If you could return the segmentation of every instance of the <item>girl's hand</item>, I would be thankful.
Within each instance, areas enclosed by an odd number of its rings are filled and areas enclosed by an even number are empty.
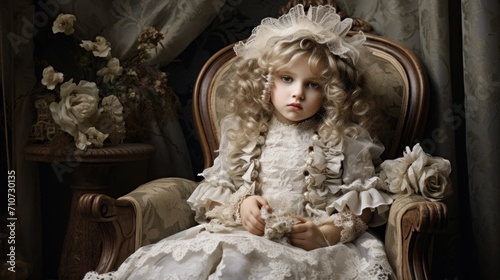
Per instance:
[[[311,250],[319,248],[328,246],[324,236],[320,229],[311,221],[305,218],[297,216],[298,217],[293,217],[300,222],[297,224],[293,225],[291,231],[289,235],[289,239],[292,245],[301,248],[305,250]]]
[[[249,196],[244,199],[240,205],[240,210],[241,220],[244,227],[247,231],[253,234],[261,236],[264,235],[265,224],[265,220],[261,216],[260,211],[261,207],[265,207],[271,213],[271,208],[266,200],[259,196],[253,195],[255,196]]]

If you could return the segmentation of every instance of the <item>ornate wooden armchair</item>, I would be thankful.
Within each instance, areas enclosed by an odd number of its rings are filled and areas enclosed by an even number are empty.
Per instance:
[[[185,201],[197,185],[195,182],[180,178],[164,178],[147,183],[128,194],[117,199],[100,194],[84,195],[79,202],[79,209],[82,214],[99,224],[102,231],[102,253],[97,265],[94,269],[101,273],[114,270],[133,252],[139,247],[156,242],[169,235],[195,225],[193,213]],[[366,45],[372,53],[372,60],[366,69],[367,82],[372,88],[377,101],[381,108],[389,126],[381,137],[386,147],[384,158],[388,159],[402,156],[403,149],[407,146],[413,146],[414,142],[420,138],[426,121],[428,92],[425,74],[421,65],[416,57],[411,51],[399,44],[374,34],[367,34]],[[446,208],[443,203],[426,201],[422,196],[413,196],[396,200],[391,208],[388,222],[385,227],[385,246],[388,257],[399,279],[430,279],[433,234],[440,231],[446,226]],[[227,46],[211,57],[204,66],[196,83],[193,99],[193,106],[198,135],[202,146],[206,167],[210,166],[214,160],[219,143],[219,121],[225,113],[227,94],[222,86],[231,74],[231,63],[235,56],[231,46]]]

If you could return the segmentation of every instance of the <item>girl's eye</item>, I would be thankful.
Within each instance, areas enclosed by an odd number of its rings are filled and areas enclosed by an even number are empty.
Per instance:
[[[309,82],[307,85],[308,88],[314,89],[318,89],[320,87],[318,83],[313,82]]]
[[[294,80],[290,77],[288,76],[284,76],[281,78],[283,82],[288,83],[290,83]]]

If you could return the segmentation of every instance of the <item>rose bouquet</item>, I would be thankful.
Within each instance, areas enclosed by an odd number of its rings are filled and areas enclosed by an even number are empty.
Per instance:
[[[450,162],[445,159],[437,157],[433,157],[425,153],[418,143],[411,150],[408,146],[403,156],[394,160],[387,160],[382,163],[380,176],[384,183],[385,189],[397,196],[406,196],[414,194],[419,194],[428,199],[434,201],[442,200],[452,194],[451,183],[449,176],[451,172]]]
[[[33,127],[33,137],[39,141],[50,141],[59,135],[70,137],[78,149],[84,150],[88,147],[102,147],[105,141],[120,143],[126,139],[131,141],[147,139],[149,132],[149,127],[153,123],[161,127],[167,120],[175,116],[178,103],[177,97],[167,85],[167,75],[156,66],[148,64],[149,54],[160,45],[164,35],[150,27],[141,33],[137,41],[137,47],[134,53],[122,61],[112,55],[111,45],[103,36],[97,36],[94,41],[88,40],[76,41],[77,65],[73,66],[71,78],[66,79],[65,75],[46,62],[42,74],[41,83],[44,87],[39,88],[35,107],[37,111],[37,120]],[[60,14],[53,23],[52,32],[57,37],[61,34],[70,35],[75,31],[73,27],[76,17],[70,14]]]

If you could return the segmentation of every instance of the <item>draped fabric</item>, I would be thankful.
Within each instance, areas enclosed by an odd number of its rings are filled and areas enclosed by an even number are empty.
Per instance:
[[[113,45],[113,54],[121,59],[127,56],[136,45],[137,36],[145,27],[152,26],[164,33],[163,49],[154,54],[150,62],[164,66],[173,60],[216,16],[225,0],[194,0],[190,1],[174,0],[169,1],[155,0],[134,1],[130,0],[103,1],[57,0],[42,1],[9,0],[1,2],[1,49],[2,73],[1,80],[4,108],[2,116],[8,121],[2,130],[7,136],[3,140],[8,160],[8,169],[16,172],[17,202],[16,249],[18,277],[23,267],[22,263],[26,263],[34,280],[42,277],[42,253],[40,207],[40,189],[38,185],[38,169],[36,163],[24,160],[23,147],[28,143],[34,118],[33,107],[34,98],[31,91],[37,82],[34,75],[33,38],[40,29],[52,24],[53,19],[60,13],[73,13],[77,18],[75,35],[81,36],[77,39],[95,40],[95,36],[100,35],[106,37]],[[174,176],[189,178],[194,177],[185,140],[179,122],[175,120],[155,130],[150,141],[157,148],[152,164],[151,177]],[[119,176],[135,176],[130,170]]]
[[[425,137],[421,141],[422,147],[429,153],[450,159],[453,169],[454,195],[446,201],[450,218],[447,232],[437,237],[435,244],[434,263],[434,279],[452,279],[459,275],[472,278],[490,279],[500,274],[498,263],[500,259],[500,240],[497,235],[500,230],[500,184],[500,175],[498,171],[500,160],[500,127],[498,105],[500,98],[500,2],[492,0],[435,1],[431,0],[405,1],[401,0],[342,0],[337,2],[347,15],[364,19],[371,23],[376,32],[404,44],[415,52],[421,59],[429,78],[430,90],[430,109]]]
[[[163,1],[159,0],[125,1],[75,0],[60,1],[60,12],[74,14],[78,20],[75,23],[75,33],[80,39],[93,40],[97,35],[104,36],[113,45],[113,55],[121,60],[129,54],[136,45],[136,41],[140,33],[149,26],[153,26],[166,37],[162,40],[163,48],[153,55],[151,62],[165,65],[172,61],[206,26],[217,14],[225,0],[197,0],[185,1],[177,0]]]
[[[468,168],[471,214],[474,243],[477,255],[480,274],[484,280],[500,274],[498,263],[500,259],[500,241],[498,237],[500,216],[500,173],[498,172],[500,164],[500,122],[499,118],[500,84],[500,2],[492,0],[470,1],[462,0],[463,56],[465,102],[465,115],[459,115],[465,119],[466,129],[466,145]]]
[[[7,169],[0,172],[15,171],[16,194],[15,223],[15,236],[16,272],[18,276],[27,275],[28,265],[33,273],[39,273],[41,269],[41,263],[40,256],[42,251],[39,191],[37,177],[31,174],[37,174],[36,164],[25,161],[22,150],[27,141],[31,130],[32,110],[33,103],[29,96],[35,82],[32,72],[34,65],[32,57],[33,47],[31,41],[33,29],[31,22],[34,12],[34,7],[27,1],[11,1],[1,4],[1,40],[0,51],[3,113],[1,117],[6,118],[9,122],[2,121],[5,142],[6,158],[10,160],[6,165]],[[6,205],[7,197],[2,195],[2,205]],[[4,192],[7,181],[2,181],[2,192]],[[4,214],[6,209],[1,209],[3,218]],[[2,233],[5,227],[2,220]],[[7,252],[2,251],[2,255],[6,256]]]

